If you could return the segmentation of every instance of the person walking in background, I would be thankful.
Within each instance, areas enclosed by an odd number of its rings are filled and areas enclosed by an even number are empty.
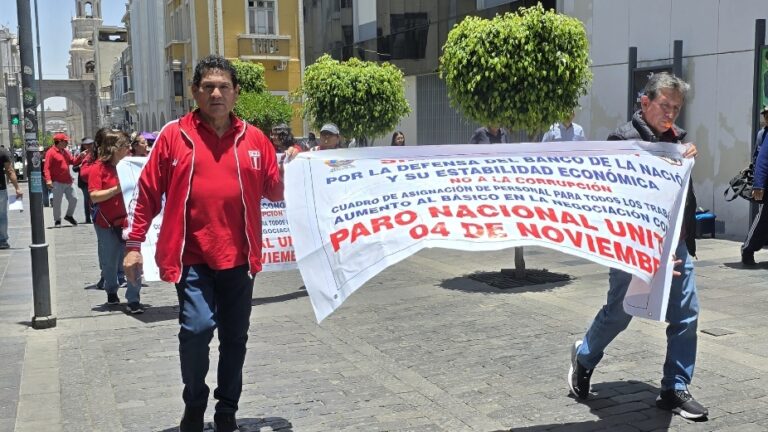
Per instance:
[[[140,248],[154,217],[163,209],[164,213],[155,256],[162,280],[175,283],[180,306],[179,352],[185,409],[179,428],[181,432],[202,432],[209,391],[206,381],[209,365],[209,344],[217,328],[219,343],[219,356],[214,423],[216,432],[237,432],[236,414],[241,394],[254,280],[252,276],[261,270],[262,227],[260,202],[263,196],[272,201],[283,201],[283,182],[274,147],[260,130],[244,122],[232,113],[240,90],[236,71],[230,62],[221,56],[210,55],[200,60],[195,68],[191,89],[198,109],[166,125],[158,137],[148,161],[139,178],[137,200],[126,229],[127,249],[124,264],[129,279],[136,282],[143,260]]]
[[[322,126],[320,133],[320,138],[319,145],[312,148],[313,151],[335,149],[339,148],[340,142],[341,141],[340,132],[338,128],[335,124],[331,123],[327,123]]]
[[[405,137],[403,132],[401,131],[397,131],[393,133],[391,142],[391,146],[405,146]]]
[[[768,210],[763,202],[765,189],[768,184],[768,106],[764,106],[761,111],[764,126],[757,134],[755,143],[757,154],[754,163],[754,172],[752,197],[755,201],[760,202],[759,208],[756,216],[747,234],[747,236],[741,248],[741,260],[744,265],[749,266],[757,265],[753,254],[762,249],[768,239]]]
[[[119,131],[111,131],[106,133],[100,146],[98,159],[88,170],[89,194],[96,208],[94,215],[94,226],[97,234],[99,261],[101,268],[101,276],[107,296],[107,304],[116,305],[120,303],[118,292],[120,284],[118,277],[118,271],[125,252],[125,244],[122,238],[122,233],[126,220],[127,214],[120,186],[116,167],[120,160],[129,154],[131,143],[130,138],[126,133]],[[139,297],[140,287],[140,281],[127,281],[126,299],[128,311],[133,314],[144,313]]]
[[[8,230],[8,198],[7,183],[6,179],[10,181],[14,187],[14,192],[17,199],[22,199],[23,193],[19,186],[11,155],[4,147],[0,151],[0,163],[4,169],[4,174],[0,175],[0,249],[10,249]]]
[[[131,141],[131,155],[137,157],[147,157],[149,152],[148,151],[148,142],[146,138],[143,134],[137,134],[135,138]]]
[[[572,111],[563,121],[553,124],[550,128],[544,135],[541,142],[581,141],[585,141],[586,139],[583,129],[579,124],[573,122],[575,115]]]
[[[299,153],[304,150],[296,141],[290,129],[284,122],[273,127],[270,135],[270,139],[275,149],[275,152],[279,154],[283,154],[283,159],[287,158],[289,160]],[[284,162],[282,160],[278,162]]]
[[[64,219],[72,225],[76,226],[77,222],[73,217],[77,202],[72,185],[73,179],[70,173],[70,166],[76,166],[80,164],[81,158],[74,159],[67,149],[68,144],[70,140],[68,136],[62,133],[57,133],[53,135],[54,145],[45,153],[44,176],[47,186],[52,192],[53,196],[53,200],[51,204],[53,208],[54,226],[61,227],[61,211],[62,197],[66,197],[68,204]]]
[[[79,166],[73,168],[74,171],[78,173],[77,184],[83,195],[83,203],[85,224],[91,224],[92,201],[90,199],[88,188],[88,170],[93,163],[95,163],[96,159],[94,152],[94,140],[86,137],[82,139],[79,157],[81,158],[81,162]]]
[[[488,126],[486,127],[482,127],[475,130],[469,142],[471,144],[484,144],[509,143],[507,131],[503,128],[495,126]]]
[[[696,201],[691,182],[689,186],[683,216],[683,228],[675,252],[676,259],[682,262],[681,274],[672,278],[667,311],[667,347],[660,393],[656,401],[657,407],[675,412],[685,418],[694,419],[705,418],[709,411],[692,397],[688,389],[695,366],[697,346],[697,327],[699,308],[692,257],[695,257],[695,217]],[[609,272],[609,287],[607,302],[597,314],[582,340],[576,341],[572,347],[568,383],[572,395],[584,400],[589,396],[591,375],[602,358],[607,347],[629,324],[632,317],[623,310],[623,301],[632,277],[629,273],[612,268]],[[639,140],[651,142],[668,142],[681,144],[685,138],[686,132],[673,124],[683,105],[689,85],[678,77],[665,73],[657,73],[650,78],[641,97],[641,110],[635,113],[631,121],[625,124],[609,135],[608,140]],[[695,145],[687,144],[683,157],[694,157],[697,152]]]
[[[310,150],[316,146],[318,145],[316,136],[314,132],[309,132],[306,144],[306,150]]]

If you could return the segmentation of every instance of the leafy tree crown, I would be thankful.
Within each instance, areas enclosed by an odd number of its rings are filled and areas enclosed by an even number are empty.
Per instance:
[[[392,130],[403,116],[409,113],[410,109],[404,95],[403,72],[395,66],[388,63],[378,64],[353,58],[345,62],[336,61],[328,55],[324,55],[306,69],[301,91],[305,97],[303,113],[316,129],[323,124],[331,122],[338,126],[342,135],[355,138],[380,136]]]
[[[272,126],[282,123],[290,123],[293,112],[292,106],[285,98],[265,92],[241,92],[233,111],[236,115],[245,121],[256,126],[269,136]]]
[[[258,93],[265,92],[267,89],[265,78],[265,71],[264,67],[261,63],[257,63],[238,60],[232,61],[232,65],[236,71],[240,87],[242,92],[253,92]]]
[[[440,77],[445,80],[451,104],[471,120],[486,125],[498,125],[534,133],[546,130],[551,124],[564,118],[577,107],[579,97],[585,94],[592,77],[588,52],[588,39],[582,23],[576,19],[551,11],[547,11],[540,5],[488,19],[469,16],[450,31],[440,59]]]

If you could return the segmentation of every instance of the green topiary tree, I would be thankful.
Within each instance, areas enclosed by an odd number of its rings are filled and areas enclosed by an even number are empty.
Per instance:
[[[332,122],[338,126],[342,135],[357,139],[380,136],[392,130],[403,116],[411,111],[404,95],[404,84],[402,71],[395,66],[388,63],[378,64],[353,58],[345,62],[339,62],[324,54],[313,64],[307,67],[300,92],[304,96],[303,115],[318,129],[325,123]]]
[[[503,126],[515,130],[524,130],[530,134],[541,133],[552,124],[566,117],[577,107],[579,97],[585,94],[592,77],[590,65],[587,35],[581,22],[574,18],[548,11],[539,4],[514,14],[510,13],[489,20],[476,17],[468,17],[450,31],[440,61],[440,76],[445,80],[451,104],[467,117],[481,124]],[[518,246],[515,250],[515,277],[525,279],[524,249]]]
[[[268,92],[265,79],[265,70],[263,64],[236,60],[231,62],[237,73],[240,89],[240,94],[233,110],[236,115],[245,121],[258,127],[268,135],[273,125],[281,123],[290,123],[293,111],[290,103],[282,97],[273,95]]]
[[[256,126],[269,135],[272,127],[278,124],[283,123],[289,124],[292,116],[293,111],[291,106],[285,98],[265,92],[241,92],[237,102],[233,111],[239,117],[245,121]]]
[[[260,63],[247,62],[239,60],[233,60],[232,64],[236,71],[241,92],[246,92],[261,93],[267,90],[265,79],[265,71],[264,66]]]
[[[514,13],[508,13],[489,20],[476,17],[468,17],[450,31],[440,61],[440,76],[445,80],[452,105],[470,119],[485,125],[500,125],[516,130],[524,130],[532,134],[541,132],[570,113],[578,104],[579,97],[585,94],[591,79],[588,40],[584,27],[579,20],[551,11],[545,11],[540,4]]]

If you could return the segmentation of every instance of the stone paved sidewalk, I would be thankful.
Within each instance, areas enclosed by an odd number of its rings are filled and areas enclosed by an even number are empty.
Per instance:
[[[583,404],[569,397],[566,382],[570,346],[582,333],[605,298],[608,271],[589,262],[539,248],[526,248],[527,265],[573,275],[572,282],[501,291],[464,277],[471,272],[512,266],[512,251],[469,253],[436,249],[423,251],[372,279],[322,324],[316,323],[298,271],[258,275],[239,416],[249,425],[245,431],[598,431],[768,431],[768,335],[765,318],[768,307],[767,264],[744,270],[739,262],[739,242],[704,238],[696,264],[702,309],[698,364],[691,392],[711,409],[708,422],[692,423],[654,408],[665,350],[664,325],[638,319],[614,342],[592,378],[597,395]],[[130,316],[120,307],[105,306],[106,295],[92,286],[98,278],[95,237],[92,225],[46,230],[51,249],[58,327],[48,330],[30,330],[31,290],[28,214],[11,214],[12,251],[0,251],[0,365],[0,431],[174,431],[183,408],[177,348],[177,303],[173,286],[156,282],[143,289],[142,302],[152,305],[144,315]],[[210,384],[215,384],[216,346],[213,342]],[[206,418],[213,418],[212,400]],[[768,252],[756,256],[768,261]]]

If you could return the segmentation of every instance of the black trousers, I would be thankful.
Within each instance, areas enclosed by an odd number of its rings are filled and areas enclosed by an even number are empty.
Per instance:
[[[765,245],[768,238],[768,206],[765,204],[760,204],[757,215],[753,222],[747,235],[747,237],[741,249],[743,254],[750,254],[760,250]]]
[[[91,202],[87,185],[78,182],[78,188],[82,191],[84,198],[83,203],[84,207],[84,211],[85,223],[91,223]]]

